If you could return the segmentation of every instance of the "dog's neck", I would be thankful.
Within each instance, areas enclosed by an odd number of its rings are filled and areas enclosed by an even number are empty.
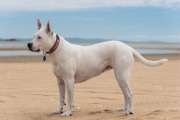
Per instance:
[[[63,54],[64,48],[66,48],[69,44],[70,43],[66,41],[63,37],[59,36],[60,42],[57,48],[56,49],[53,53],[49,54],[52,64],[57,64],[57,60],[60,59],[56,57],[61,57]]]

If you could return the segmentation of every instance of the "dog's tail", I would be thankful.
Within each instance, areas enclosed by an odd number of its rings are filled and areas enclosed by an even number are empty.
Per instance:
[[[157,66],[161,65],[167,62],[169,60],[167,59],[163,59],[156,61],[151,61],[146,59],[142,56],[136,51],[132,48],[133,55],[137,57],[142,63],[148,66],[154,67]]]

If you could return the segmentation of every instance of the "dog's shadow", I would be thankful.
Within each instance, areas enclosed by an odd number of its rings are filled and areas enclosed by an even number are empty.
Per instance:
[[[111,114],[113,114],[119,118],[119,117],[122,118],[127,117],[127,115],[125,115],[121,112],[117,110],[116,110],[102,109],[104,110],[92,111],[84,111],[80,110],[82,111],[76,110],[72,111],[73,113],[73,115],[69,117],[67,116],[61,116],[61,114],[48,113],[44,113],[43,115],[43,113],[35,114],[32,116],[30,117],[34,119],[32,120],[42,120],[49,119],[47,120],[56,119],[64,118],[67,119],[65,118],[70,119],[78,119],[78,118],[80,119],[86,117],[84,118],[88,118],[97,117],[103,115],[103,116],[107,116]]]

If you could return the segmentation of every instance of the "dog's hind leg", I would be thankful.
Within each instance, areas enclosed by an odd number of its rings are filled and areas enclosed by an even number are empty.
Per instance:
[[[123,93],[124,97],[124,102],[125,100],[124,105],[124,107],[120,108],[119,107],[119,111],[124,111],[122,112],[127,111],[128,107],[128,99],[126,95],[124,94],[126,94],[124,90],[125,89],[122,89],[123,88],[119,85]]]
[[[133,114],[133,104],[132,97],[133,95],[131,91],[129,86],[129,82],[130,74],[131,70],[127,70],[127,69],[124,71],[120,71],[116,70],[115,72],[115,76],[120,87],[124,95],[125,103],[124,108],[120,108],[119,110],[124,111],[124,114]]]
[[[56,114],[61,114],[64,106],[65,104],[66,106],[65,101],[65,85],[64,81],[57,77],[57,81],[59,90],[60,101],[60,105],[59,109],[54,111],[53,113]]]

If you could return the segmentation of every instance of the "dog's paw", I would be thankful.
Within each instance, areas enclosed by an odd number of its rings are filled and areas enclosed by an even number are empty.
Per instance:
[[[71,111],[67,111],[61,114],[63,116],[72,116],[72,115]]]
[[[122,112],[126,115],[133,114],[133,112],[128,110],[129,111],[127,111]]]
[[[117,109],[120,111],[126,111],[128,109],[122,108]]]
[[[52,112],[54,113],[52,114],[59,114],[63,113],[62,110],[64,109],[61,108]]]

